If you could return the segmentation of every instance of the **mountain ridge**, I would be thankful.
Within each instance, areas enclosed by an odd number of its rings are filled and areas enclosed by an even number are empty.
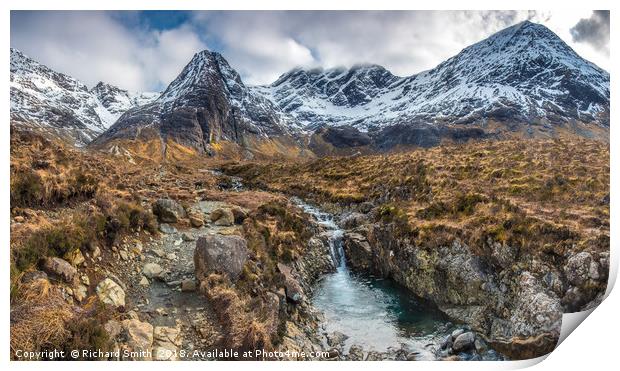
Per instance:
[[[526,21],[500,31],[481,41],[465,48],[460,52],[432,69],[404,77],[396,77],[382,67],[382,74],[390,79],[387,86],[361,79],[354,82],[360,99],[352,105],[350,100],[340,98],[347,93],[338,87],[338,79],[351,71],[342,68],[322,70],[297,68],[285,73],[272,84],[255,88],[310,128],[325,125],[350,125],[364,132],[376,131],[407,121],[412,124],[479,123],[489,118],[524,122],[531,121],[546,124],[562,124],[573,120],[587,123],[597,121],[604,126],[609,126],[609,74],[590,62],[580,57],[556,35],[545,26]],[[352,81],[344,81],[348,86]]]
[[[70,142],[78,146],[84,146],[114,123],[121,113],[137,104],[142,104],[154,98],[159,93],[131,93],[109,84],[101,83],[91,89],[85,84],[70,75],[58,72],[36,61],[14,48],[10,48],[10,71],[11,123],[42,131]]]
[[[350,68],[294,68],[267,86],[248,86],[220,53],[206,50],[197,53],[161,94],[142,93],[134,94],[101,82],[91,89],[67,75],[60,74],[32,60],[29,64],[43,71],[41,75],[58,84],[70,87],[67,99],[44,99],[39,103],[49,115],[42,117],[27,104],[18,104],[33,96],[24,86],[35,84],[39,76],[28,74],[29,69],[13,65],[13,48],[11,71],[11,116],[13,121],[49,121],[48,126],[61,130],[68,125],[84,132],[77,142],[116,152],[122,147],[150,147],[148,157],[157,153],[164,156],[170,146],[189,153],[213,155],[222,152],[222,144],[232,145],[230,151],[249,158],[262,152],[274,155],[349,154],[391,150],[406,147],[428,147],[444,143],[490,138],[581,136],[609,141],[609,73],[581,57],[545,26],[526,21],[502,30],[464,49],[431,69],[409,76],[396,76],[381,65],[367,63],[354,65]]]

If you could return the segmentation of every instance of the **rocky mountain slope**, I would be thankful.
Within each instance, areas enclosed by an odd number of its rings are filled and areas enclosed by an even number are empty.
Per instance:
[[[211,154],[221,149],[221,143],[226,142],[246,148],[260,145],[266,142],[271,143],[281,138],[291,147],[297,146],[293,138],[297,131],[295,121],[275,107],[270,101],[247,87],[242,81],[239,75],[220,54],[206,50],[196,54],[179,75],[167,88],[159,98],[152,103],[129,110],[105,133],[94,141],[92,145],[111,148],[121,142],[123,147],[132,147],[132,143],[153,143],[164,157],[172,146],[204,154]]]
[[[11,123],[37,129],[80,146],[85,145],[112,125],[123,112],[132,107],[149,102],[156,97],[159,93],[131,93],[108,84],[100,83],[91,90],[84,84],[71,76],[57,72],[32,59],[12,47],[10,69]]]
[[[463,142],[471,139],[578,136],[609,140],[609,74],[579,56],[556,35],[544,26],[526,21],[503,30],[469,47],[430,70],[406,77],[398,77],[379,65],[358,65],[351,68],[309,69],[297,68],[283,75],[271,85],[255,87],[245,85],[238,74],[220,54],[205,50],[197,54],[160,96],[149,93],[133,94],[101,82],[91,90],[70,76],[56,72],[11,49],[11,121],[72,138],[79,146],[88,143],[105,130],[92,146],[121,154],[131,150],[145,157],[183,157],[188,155],[218,153],[247,158],[257,155],[294,157],[318,155],[345,155],[389,150],[402,147],[429,147],[448,142]]]
[[[399,144],[435,145],[445,138],[456,140],[475,136],[493,135],[506,130],[520,132],[525,136],[560,136],[563,130],[583,136],[608,135],[609,119],[609,74],[579,56],[555,34],[544,26],[526,21],[503,30],[469,47],[432,69],[407,77],[396,77],[381,66],[361,65],[346,69],[295,69],[283,75],[274,84],[255,88],[310,129],[323,125],[341,126],[348,125],[372,135],[380,147],[392,147]],[[454,124],[461,128],[478,127],[483,131],[455,132]],[[500,131],[497,127],[496,122],[502,123]]]

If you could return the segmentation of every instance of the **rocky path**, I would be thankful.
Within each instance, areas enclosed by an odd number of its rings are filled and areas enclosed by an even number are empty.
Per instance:
[[[118,266],[113,270],[117,272],[115,282],[120,282],[125,293],[128,313],[132,323],[121,321],[118,332],[128,332],[127,327],[134,326],[141,331],[135,331],[135,343],[152,343],[152,358],[167,360],[208,360],[207,352],[219,346],[222,339],[217,319],[207,299],[198,292],[198,283],[195,278],[193,257],[197,238],[212,234],[230,235],[239,233],[240,226],[234,224],[234,216],[226,212],[216,221],[211,220],[214,211],[227,210],[236,206],[221,202],[209,201],[199,201],[188,209],[191,227],[174,226],[166,223],[160,223],[160,236],[145,243],[136,242],[133,246],[122,245],[117,251]],[[152,325],[152,339],[148,336]],[[186,353],[180,354],[181,348]]]

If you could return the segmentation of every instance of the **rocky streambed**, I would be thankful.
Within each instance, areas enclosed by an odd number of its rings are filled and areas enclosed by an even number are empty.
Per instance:
[[[289,263],[277,262],[276,271],[280,278],[275,287],[255,287],[252,295],[258,300],[257,313],[266,313],[280,339],[274,347],[280,354],[269,358],[286,359],[307,359],[283,354],[287,352],[324,352],[312,359],[368,360],[493,360],[530,358],[550,352],[558,339],[563,303],[553,289],[562,283],[552,269],[541,279],[540,272],[534,269],[540,262],[530,262],[529,269],[507,269],[517,263],[509,247],[490,243],[495,248],[490,262],[475,254],[456,238],[452,244],[431,250],[413,244],[398,234],[393,225],[374,222],[365,211],[336,209],[332,215],[293,197],[289,201],[305,212],[305,221],[313,232],[301,256]],[[123,305],[130,309],[123,321],[112,321],[105,325],[118,347],[154,349],[153,359],[220,359],[220,354],[207,352],[226,347],[230,330],[209,301],[209,289],[200,285],[212,273],[224,274],[234,281],[246,270],[249,252],[242,225],[248,211],[227,202],[200,201],[184,209],[170,200],[161,200],[160,223],[161,236],[137,247],[121,247],[114,253],[121,266],[116,276],[110,271],[108,286],[97,290],[102,301],[120,305],[118,291],[123,291]],[[570,263],[566,274],[583,283],[594,278],[597,263],[592,256]],[[176,226],[166,223],[166,213],[171,213],[170,223],[176,218],[189,221]],[[233,180],[234,191],[242,190],[238,179]],[[588,262],[588,270],[580,269]],[[261,276],[256,282],[263,285]]]

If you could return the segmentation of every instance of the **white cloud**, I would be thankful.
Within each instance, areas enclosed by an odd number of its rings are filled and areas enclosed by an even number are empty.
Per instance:
[[[377,63],[399,75],[410,75],[433,67],[466,47],[506,27],[526,19],[544,24],[557,34],[581,55],[604,68],[609,68],[609,55],[587,43],[574,43],[569,30],[581,19],[592,15],[589,11],[534,12],[530,11],[387,11],[383,12],[345,11],[286,12],[282,11],[197,12],[185,23],[175,28],[163,31],[148,29],[136,22],[121,23],[120,19],[104,12],[52,12],[12,13],[11,44],[51,67],[77,77],[91,85],[101,80],[132,90],[163,88],[178,74],[194,53],[206,48],[207,44],[223,54],[230,64],[240,72],[245,82],[251,84],[269,83],[295,66],[350,66],[356,63]]]
[[[141,28],[128,29],[105,12],[45,12],[13,13],[11,19],[11,45],[52,68],[75,77],[92,87],[99,81],[104,81],[126,89],[139,91],[163,88],[178,74],[194,53],[207,47],[192,30],[187,26],[165,31],[149,30]]]

